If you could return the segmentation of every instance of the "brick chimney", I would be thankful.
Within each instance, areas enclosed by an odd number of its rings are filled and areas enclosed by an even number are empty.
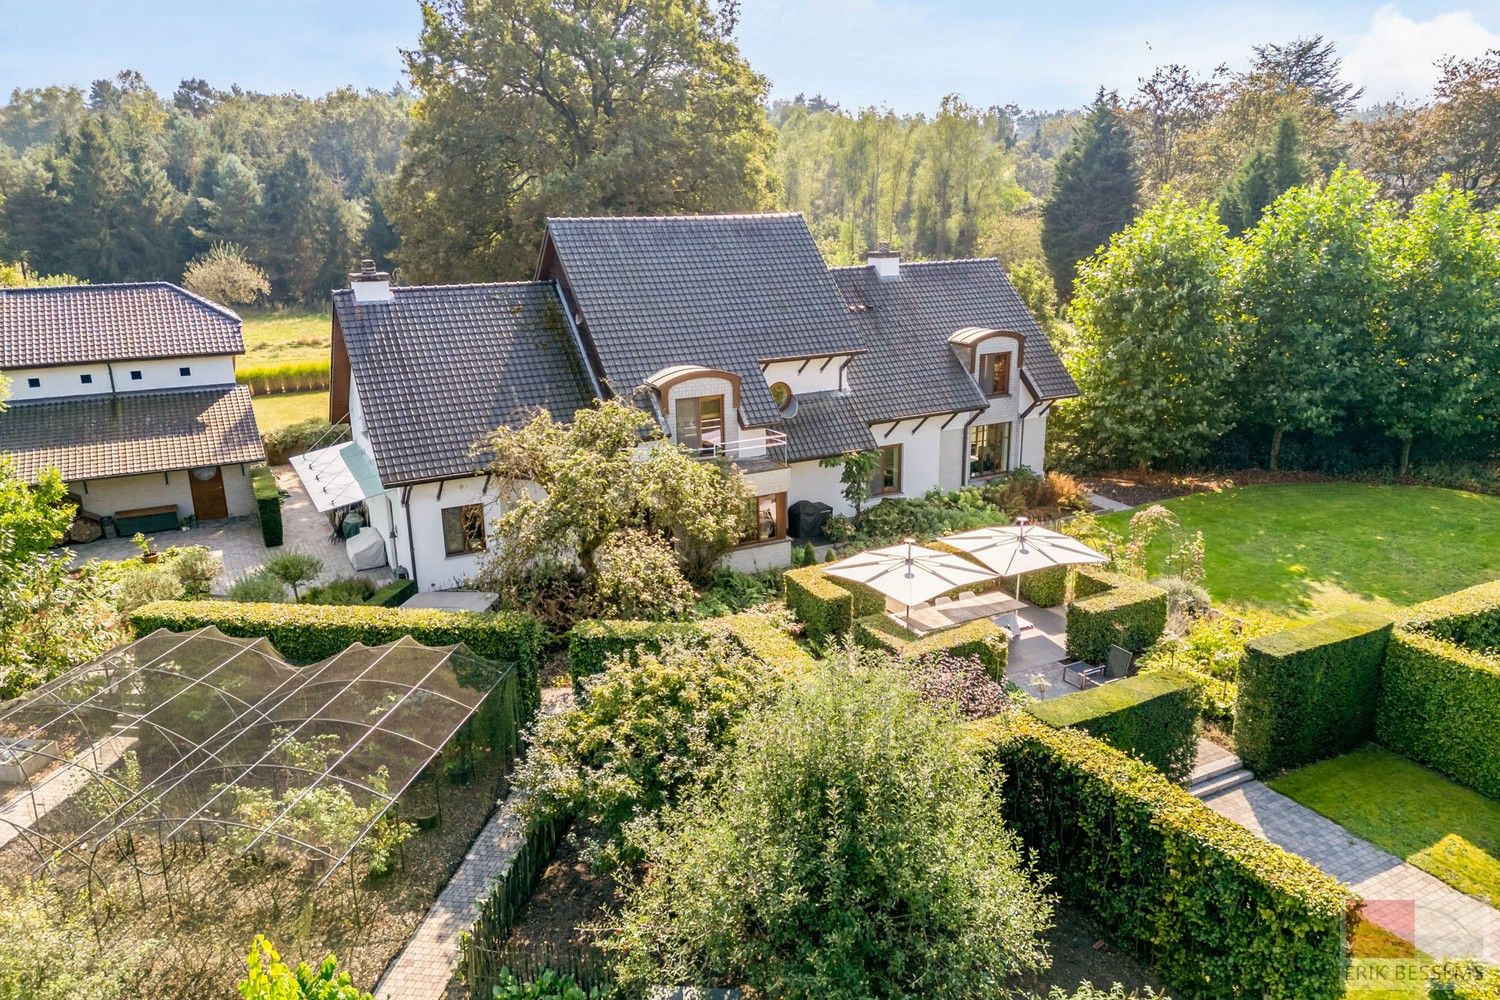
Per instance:
[[[349,274],[350,285],[356,304],[379,303],[389,302],[393,300],[389,273],[376,270],[375,262],[370,259],[365,259],[360,262],[360,270]]]
[[[875,249],[867,251],[867,263],[874,268],[877,276],[882,281],[900,279],[900,253],[891,249],[888,242],[881,241]]]

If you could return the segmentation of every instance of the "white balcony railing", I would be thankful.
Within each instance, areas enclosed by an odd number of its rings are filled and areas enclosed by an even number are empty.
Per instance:
[[[728,442],[720,441],[717,431],[704,435],[697,456],[700,460],[713,460],[722,459],[736,462],[763,459],[774,461],[783,461],[785,457],[777,453],[787,444],[787,435],[783,431],[768,429],[745,433],[736,440]]]

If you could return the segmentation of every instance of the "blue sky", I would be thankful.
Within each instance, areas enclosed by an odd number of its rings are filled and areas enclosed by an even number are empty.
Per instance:
[[[1335,40],[1346,58],[1347,75],[1375,98],[1422,97],[1434,79],[1433,60],[1446,52],[1470,56],[1500,45],[1500,0],[1406,0],[1398,4],[1323,2],[1128,3],[1069,0],[1024,4],[975,0],[742,0],[741,46],[755,67],[771,79],[774,96],[821,92],[847,106],[884,105],[900,111],[931,110],[944,93],[958,92],[975,104],[1008,103],[1043,108],[1078,106],[1101,85],[1127,90],[1159,63],[1180,62],[1205,71],[1222,62],[1243,66],[1251,43],[1319,32]],[[401,79],[400,47],[414,44],[420,23],[415,0],[181,0],[43,3],[0,0],[0,90],[60,82],[83,84],[126,67],[139,69],[155,87],[168,92],[184,77],[202,77],[221,87],[236,82],[251,89],[319,93],[344,83],[385,88]]]

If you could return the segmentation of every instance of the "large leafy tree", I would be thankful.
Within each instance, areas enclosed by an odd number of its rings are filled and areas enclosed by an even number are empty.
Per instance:
[[[1051,197],[1043,211],[1042,247],[1060,298],[1069,299],[1078,262],[1093,253],[1134,218],[1138,185],[1131,141],[1113,95],[1100,91],[1068,149],[1058,161]]]
[[[961,738],[956,720],[906,688],[901,670],[867,656],[821,667],[812,677],[786,687],[775,705],[741,723],[723,778],[645,834],[646,876],[631,893],[607,948],[617,955],[617,980],[628,989],[675,981],[743,984],[762,997],[958,998],[989,995],[1008,977],[1045,961],[1038,936],[1050,917],[1048,901],[1028,878],[1020,845],[1003,821],[993,778]]]
[[[1401,443],[1399,474],[1407,473],[1415,438],[1457,438],[1483,431],[1491,432],[1496,399],[1500,396],[1500,227],[1474,208],[1474,197],[1443,177],[1432,190],[1417,197],[1408,215],[1385,229],[1382,255],[1389,265],[1389,298],[1372,387],[1378,392],[1379,422]]]
[[[490,567],[507,579],[535,568],[576,559],[587,577],[598,576],[600,551],[615,536],[630,529],[645,529],[671,536],[686,574],[702,579],[722,555],[745,535],[754,496],[739,471],[695,460],[686,450],[665,441],[646,413],[621,400],[609,400],[577,412],[570,424],[560,424],[543,411],[519,429],[501,427],[482,443],[507,500],[494,525],[500,540],[490,558]]]
[[[1351,401],[1368,397],[1369,362],[1378,330],[1383,270],[1378,233],[1388,222],[1392,206],[1379,198],[1375,186],[1357,172],[1341,168],[1324,184],[1294,188],[1283,194],[1247,235],[1238,283],[1238,308],[1242,315],[1239,369],[1236,379],[1246,420],[1271,429],[1269,464],[1276,469],[1285,431],[1329,431]]]
[[[589,0],[561,5],[548,0],[462,0],[449,4],[425,3],[421,42],[408,56],[408,70],[420,94],[406,160],[387,210],[401,236],[404,272],[417,280],[482,280],[523,275],[532,269],[544,219],[550,215],[750,211],[770,206],[774,184],[769,169],[773,138],[762,107],[767,82],[752,71],[732,40],[733,10],[717,10],[705,0]]]
[[[1261,44],[1253,47],[1254,59],[1247,77],[1260,85],[1283,91],[1301,91],[1310,94],[1315,102],[1341,117],[1353,112],[1364,90],[1342,79],[1342,59],[1337,54],[1335,44],[1319,35],[1298,38],[1286,44]]]
[[[1228,237],[1211,204],[1191,204],[1170,192],[1081,267],[1070,314],[1076,328],[1068,362],[1082,395],[1059,410],[1056,428],[1063,438],[1087,447],[1096,460],[1144,468],[1164,459],[1197,460],[1232,423]]]

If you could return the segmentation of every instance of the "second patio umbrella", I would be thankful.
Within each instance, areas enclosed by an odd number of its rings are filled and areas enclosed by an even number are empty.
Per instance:
[[[995,579],[998,574],[960,556],[920,546],[908,538],[903,544],[867,551],[825,566],[824,571],[829,575],[863,584],[905,606],[908,625],[911,607],[960,587]]]
[[[1107,557],[1074,538],[1055,531],[1029,525],[1025,518],[1018,518],[1012,526],[988,527],[943,537],[943,543],[967,553],[1002,576],[1015,576],[1017,587],[1020,574],[1056,566],[1107,562]]]

